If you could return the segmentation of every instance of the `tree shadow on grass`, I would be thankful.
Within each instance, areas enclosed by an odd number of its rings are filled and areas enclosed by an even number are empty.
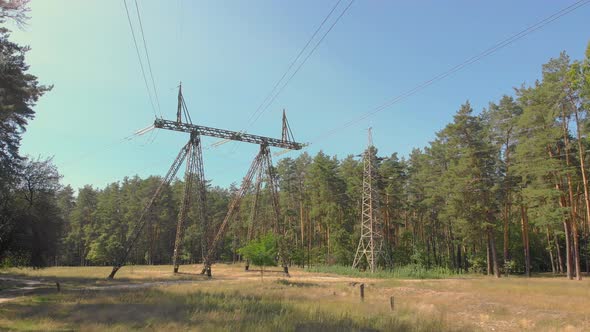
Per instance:
[[[130,278],[109,279],[86,277],[59,277],[53,276],[35,277],[31,277],[24,274],[8,273],[0,273],[0,304],[14,299],[19,297],[63,293],[79,292],[87,290],[98,290],[98,291],[135,289],[191,283],[208,280],[206,277],[193,275],[191,278],[187,277],[173,279],[169,278],[136,279]]]
[[[104,285],[123,284],[139,284],[151,282],[159,282],[184,280],[188,281],[195,280],[203,280],[203,276],[195,273],[182,273],[177,277],[171,276],[167,276],[144,278],[120,278],[110,279],[99,277],[86,277],[64,276],[43,276],[41,277],[31,276],[24,273],[12,273],[0,272],[0,282],[7,280],[16,282],[19,281],[37,281],[43,284],[50,284],[55,285],[56,281],[62,285],[76,287]]]
[[[334,316],[318,310],[300,310],[290,303],[260,296],[235,293],[211,293],[200,291],[184,294],[176,294],[157,289],[114,291],[89,291],[33,297],[29,302],[6,303],[0,307],[0,312],[13,323],[24,322],[40,322],[51,320],[68,329],[82,329],[89,324],[101,326],[107,329],[111,326],[120,326],[131,329],[152,328],[157,329],[171,323],[207,329],[318,331],[377,331],[367,320],[360,323],[345,315]],[[413,326],[399,322],[394,325],[388,326],[387,330],[410,330]],[[0,329],[11,329],[11,326],[0,325]]]
[[[173,275],[184,276],[190,276],[202,278],[208,278],[205,274],[196,272],[177,272]]]

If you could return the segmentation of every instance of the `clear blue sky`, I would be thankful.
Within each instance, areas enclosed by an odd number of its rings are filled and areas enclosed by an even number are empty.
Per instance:
[[[133,175],[163,175],[187,138],[186,134],[162,131],[125,143],[116,142],[153,122],[154,115],[147,97],[122,0],[87,1],[71,0],[33,1],[30,24],[23,32],[13,27],[13,40],[32,47],[27,59],[33,73],[45,84],[54,84],[54,89],[43,97],[36,107],[37,116],[30,124],[23,140],[22,153],[53,157],[64,176],[63,182],[76,188],[86,184],[98,186]],[[379,1],[357,0],[289,85],[250,131],[260,135],[281,136],[281,110],[285,107],[296,138],[304,143],[358,116],[575,1]],[[176,86],[182,81],[186,100],[194,122],[205,125],[240,130],[336,1],[229,1],[143,0],[139,3],[161,106],[165,118],[174,118],[176,106]],[[366,143],[366,127],[373,126],[375,143],[383,156],[396,152],[406,156],[413,147],[423,147],[448,123],[461,104],[469,98],[476,112],[522,83],[531,83],[540,76],[541,65],[564,50],[574,58],[581,58],[590,36],[589,4],[481,61],[374,116],[310,146],[307,150],[312,155],[320,150],[341,157],[362,152]],[[237,142],[204,151],[206,177],[218,185],[225,186],[241,180],[259,147]],[[284,156],[297,157],[299,151]],[[205,139],[206,145],[217,140]]]

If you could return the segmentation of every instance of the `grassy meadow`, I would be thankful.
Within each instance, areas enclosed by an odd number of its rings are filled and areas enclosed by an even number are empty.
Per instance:
[[[181,266],[182,274],[172,275],[172,266],[139,266],[122,268],[114,281],[104,280],[111,268],[105,267],[26,269],[11,269],[0,272],[3,279],[0,295],[18,288],[16,280],[35,280],[40,282],[34,288],[0,303],[0,330],[27,331],[68,330],[102,331],[155,330],[229,331],[470,331],[475,330],[494,331],[584,331],[590,327],[590,311],[587,302],[590,297],[590,285],[587,281],[573,282],[555,278],[539,278],[527,279],[515,277],[499,279],[466,276],[444,279],[420,279],[367,278],[367,274],[350,276],[293,269],[291,278],[286,278],[280,273],[266,272],[262,281],[258,272],[244,272],[242,266],[218,264],[213,267],[214,279],[208,280],[198,274],[200,266]],[[365,300],[361,301],[359,294],[359,283],[365,283]],[[62,291],[57,293],[54,282],[59,280]],[[394,309],[389,304],[393,295]]]

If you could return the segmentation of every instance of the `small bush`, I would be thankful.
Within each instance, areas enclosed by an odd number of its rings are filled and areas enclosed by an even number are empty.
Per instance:
[[[469,270],[472,274],[473,273],[481,274],[485,272],[487,268],[487,263],[486,259],[478,256],[474,257],[468,258],[469,266]]]
[[[509,274],[513,273],[516,269],[516,262],[513,260],[507,260],[504,264],[503,268],[505,273],[508,274]]]

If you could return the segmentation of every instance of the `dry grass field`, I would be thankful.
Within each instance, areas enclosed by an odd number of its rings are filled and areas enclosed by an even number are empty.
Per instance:
[[[0,330],[30,331],[69,330],[99,331],[106,330],[125,331],[137,329],[159,331],[169,329],[183,330],[282,331],[494,331],[590,331],[590,281],[568,281],[562,278],[501,278],[469,277],[452,279],[420,280],[355,278],[331,274],[311,273],[292,268],[292,278],[286,278],[280,273],[265,273],[262,282],[259,273],[243,271],[243,266],[218,264],[213,267],[214,278],[208,280],[197,274],[201,266],[181,266],[183,274],[173,275],[171,266],[139,266],[122,268],[114,281],[104,280],[111,268],[106,267],[27,269],[13,269],[0,271]],[[359,283],[365,283],[365,300],[361,301],[359,295]],[[56,291],[55,280],[60,282],[61,292]],[[392,311],[389,300],[393,296],[395,305]]]

